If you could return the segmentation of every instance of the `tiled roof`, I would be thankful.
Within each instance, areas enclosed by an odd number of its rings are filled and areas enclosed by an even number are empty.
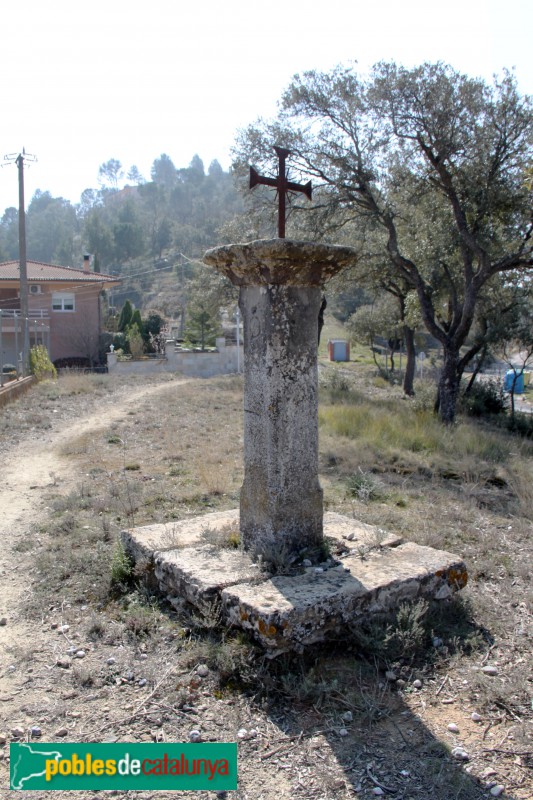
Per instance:
[[[27,260],[27,276],[29,282],[52,281],[70,281],[78,283],[102,283],[115,282],[119,283],[121,279],[110,275],[75,268],[52,265],[36,261]],[[11,261],[0,263],[0,281],[7,280],[11,281],[20,279],[20,264],[18,260]]]

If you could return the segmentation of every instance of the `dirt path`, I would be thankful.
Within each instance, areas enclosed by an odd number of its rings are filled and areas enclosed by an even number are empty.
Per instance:
[[[41,438],[26,439],[15,447],[0,467],[0,539],[2,546],[0,557],[0,576],[2,588],[0,603],[0,618],[5,617],[8,624],[0,627],[0,670],[4,671],[10,658],[5,646],[32,636],[19,610],[20,600],[27,589],[27,584],[23,577],[24,572],[31,572],[31,565],[24,564],[28,559],[20,557],[17,547],[28,533],[29,528],[37,522],[41,513],[46,493],[56,484],[60,484],[62,493],[66,493],[75,486],[78,478],[67,458],[61,454],[62,447],[76,436],[95,432],[122,417],[129,407],[133,407],[148,396],[157,394],[168,389],[168,383],[145,386],[128,394],[117,406],[111,397],[104,404],[99,400],[97,410],[65,426],[61,425]]]

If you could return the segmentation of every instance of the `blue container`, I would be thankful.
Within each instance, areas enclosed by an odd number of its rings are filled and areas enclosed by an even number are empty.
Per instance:
[[[350,343],[346,340],[330,340],[328,343],[329,361],[344,362],[350,360]]]
[[[516,375],[513,370],[508,370],[505,375],[504,382],[504,391],[511,392],[513,388],[513,383],[515,380],[515,375],[516,377],[516,381],[514,385],[514,393],[519,394],[524,392],[524,377],[523,373]]]

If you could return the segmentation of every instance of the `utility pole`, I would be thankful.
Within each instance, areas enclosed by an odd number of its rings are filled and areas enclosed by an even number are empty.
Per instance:
[[[27,376],[29,369],[29,321],[27,267],[26,246],[25,210],[24,187],[24,161],[37,161],[35,156],[26,153],[24,147],[22,153],[5,155],[4,160],[17,165],[18,171],[19,195],[19,253],[20,275],[20,312],[22,323],[22,370],[23,376]]]
[[[237,373],[240,373],[240,310],[237,305],[236,314],[236,332],[237,354]]]

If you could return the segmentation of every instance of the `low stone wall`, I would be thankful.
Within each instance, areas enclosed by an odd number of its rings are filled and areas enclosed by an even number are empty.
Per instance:
[[[1,407],[12,401],[28,390],[35,381],[35,377],[32,375],[30,376],[6,383],[0,390],[0,407]]]
[[[157,374],[166,372],[177,373],[190,377],[210,378],[214,376],[234,373],[238,372],[238,365],[242,371],[243,354],[241,346],[238,360],[237,345],[229,346],[217,342],[217,350],[213,352],[188,352],[176,350],[172,347],[167,347],[166,357],[135,360],[119,360],[114,353],[107,353],[107,360],[109,374],[136,375]]]

